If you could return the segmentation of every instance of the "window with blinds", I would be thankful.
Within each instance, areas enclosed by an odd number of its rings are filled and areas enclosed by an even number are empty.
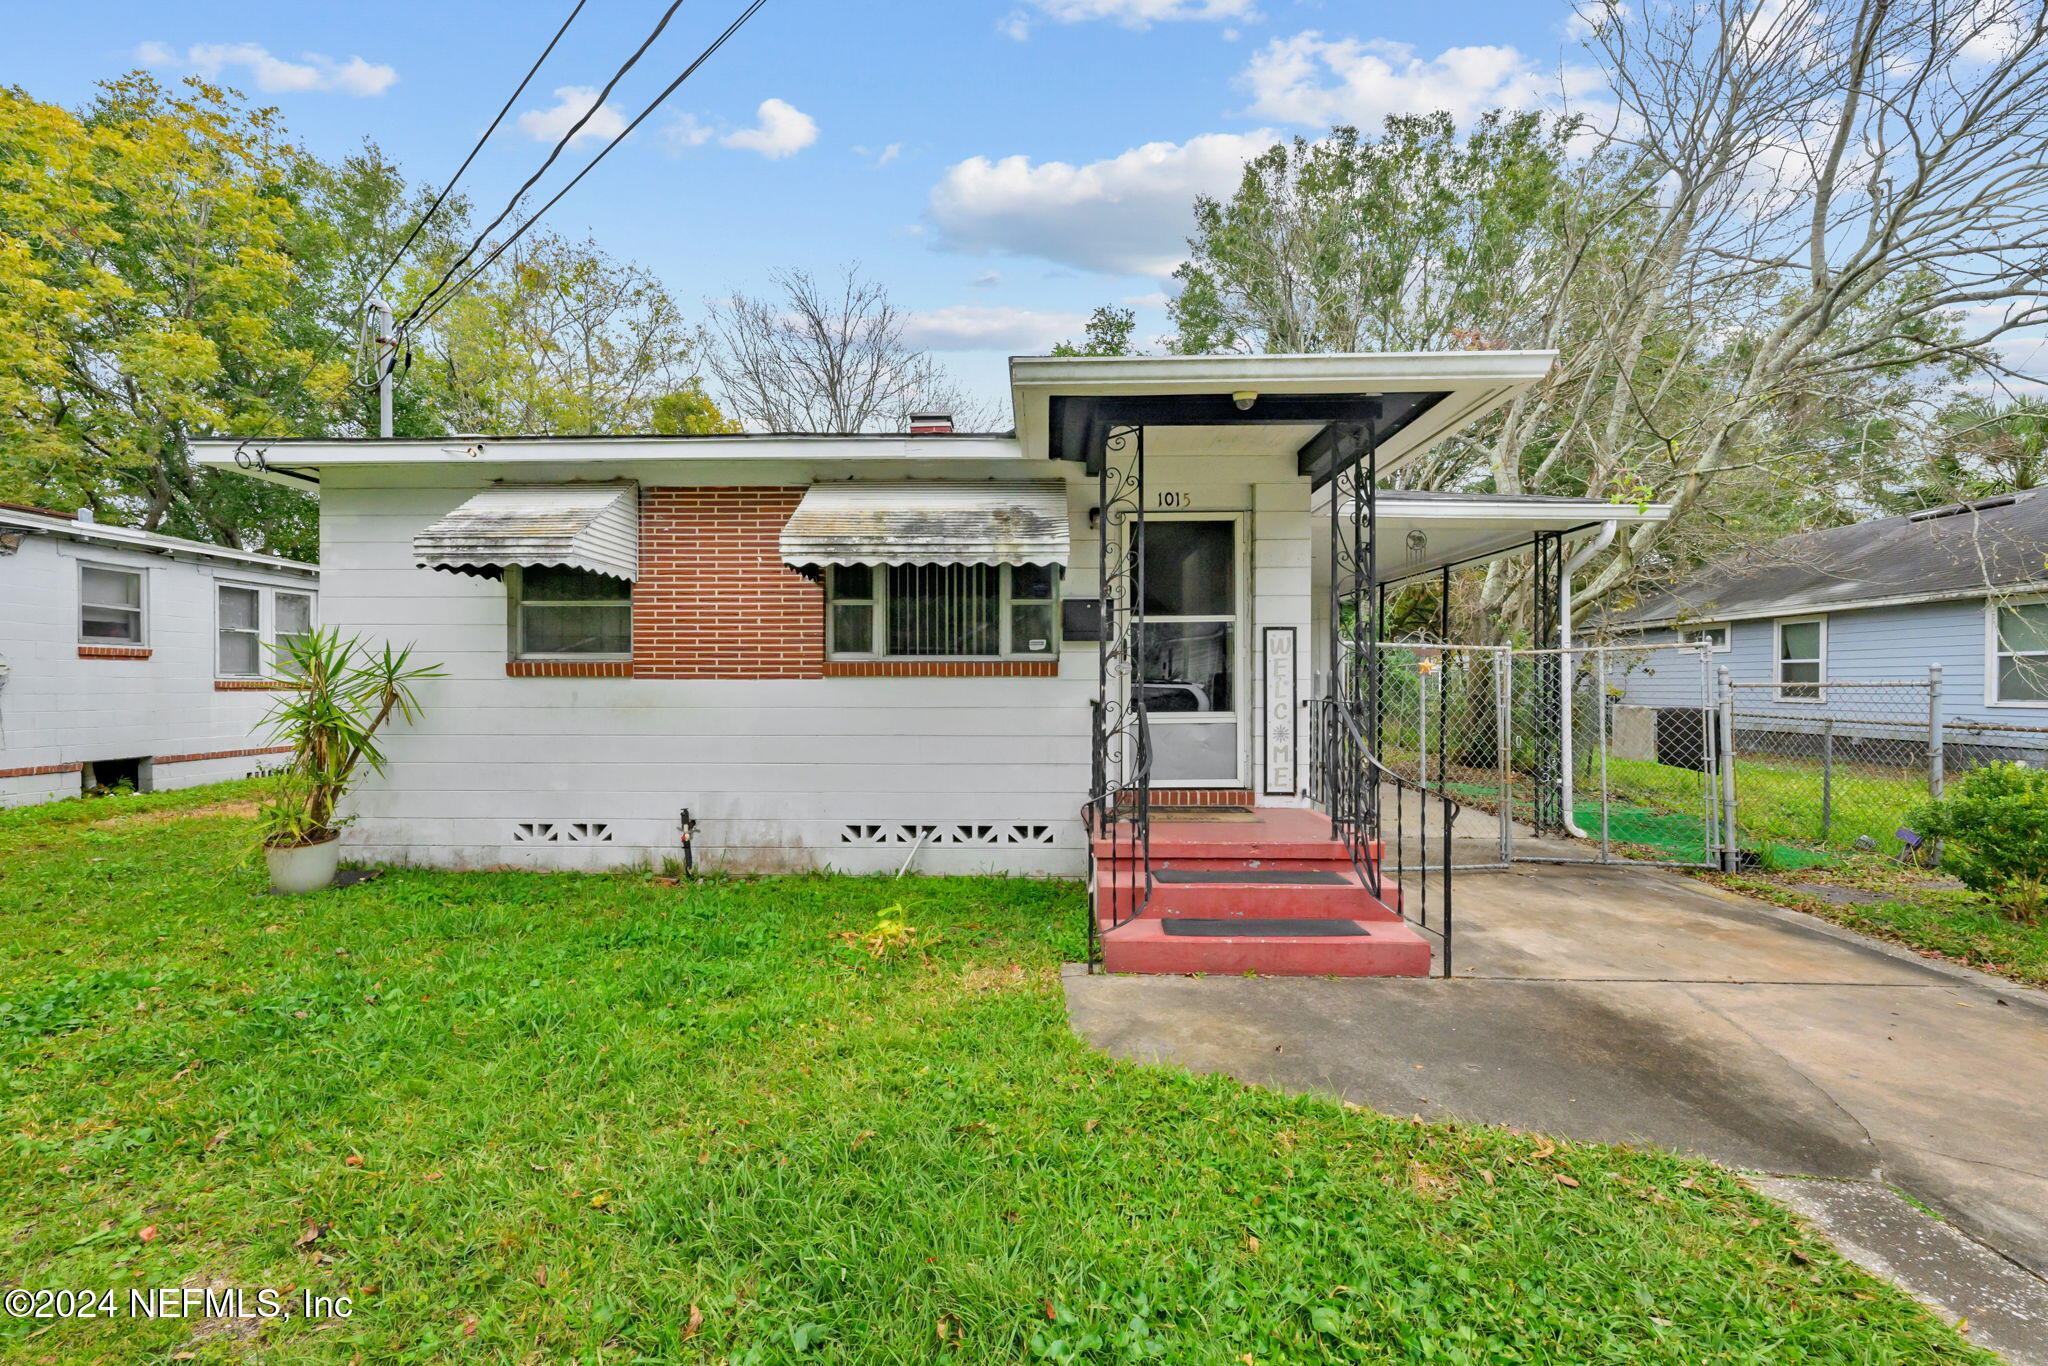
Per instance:
[[[880,659],[960,659],[1052,656],[1058,647],[1055,629],[1058,570],[1052,565],[836,565],[828,570],[828,651],[833,657]]]

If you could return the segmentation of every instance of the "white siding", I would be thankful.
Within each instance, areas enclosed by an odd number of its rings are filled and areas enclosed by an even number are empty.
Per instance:
[[[305,575],[69,540],[30,531],[12,555],[0,555],[0,684],[0,771],[258,748],[270,742],[255,730],[273,695],[262,691],[215,691],[215,581],[314,593],[316,581]],[[139,571],[145,578],[147,660],[79,657],[79,563]],[[154,788],[184,787],[246,774],[274,760],[254,757],[154,764],[149,783]],[[82,775],[70,772],[0,779],[0,806],[21,805],[79,792]]]
[[[441,866],[619,867],[677,855],[679,813],[687,808],[698,822],[697,855],[710,866],[895,871],[910,845],[845,843],[848,826],[930,826],[955,839],[961,827],[1046,827],[1052,843],[926,843],[914,862],[919,871],[1081,875],[1087,864],[1080,814],[1089,781],[1089,705],[1096,693],[1097,653],[1092,645],[1065,644],[1058,678],[865,678],[706,680],[506,678],[506,611],[501,584],[414,568],[410,537],[487,482],[492,469],[456,472],[332,470],[323,485],[323,619],[346,630],[417,647],[417,659],[442,665],[450,676],[422,686],[423,720],[391,734],[389,771],[360,789],[348,837],[353,857]],[[1295,477],[1291,458],[1158,458],[1147,472],[1151,503],[1166,491],[1185,499],[1178,510],[1247,514],[1253,635],[1243,690],[1256,702],[1259,626],[1308,624],[1307,488]],[[1093,596],[1099,582],[1097,538],[1087,519],[1097,486],[1072,466],[1045,470],[1068,480],[1073,544],[1067,595]],[[517,827],[537,823],[607,825],[609,843],[535,843],[516,840]],[[813,470],[730,470],[700,483],[807,483]],[[646,476],[647,486],[689,482],[683,477]],[[1247,781],[1259,780],[1257,748],[1251,750]]]

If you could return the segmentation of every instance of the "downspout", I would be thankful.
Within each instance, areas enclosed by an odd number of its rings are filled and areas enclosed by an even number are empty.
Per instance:
[[[1571,648],[1572,644],[1572,582],[1574,573],[1612,545],[1617,533],[1618,522],[1610,520],[1603,523],[1594,537],[1563,562],[1559,574],[1559,623],[1560,671],[1561,773],[1560,813],[1563,826],[1570,835],[1584,840],[1593,837],[1575,822],[1574,728]]]

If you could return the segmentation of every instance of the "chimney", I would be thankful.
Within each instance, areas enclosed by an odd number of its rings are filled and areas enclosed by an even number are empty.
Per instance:
[[[96,520],[95,511],[89,506],[80,506],[75,513],[75,520],[81,524],[94,524]]]
[[[953,432],[953,416],[949,413],[913,413],[909,419],[909,431],[911,435],[949,434]]]

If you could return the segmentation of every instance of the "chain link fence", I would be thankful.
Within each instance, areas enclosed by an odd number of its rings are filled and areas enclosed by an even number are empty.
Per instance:
[[[1719,793],[1712,769],[1714,725],[1712,672],[1706,648],[1690,644],[1527,650],[1475,646],[1387,643],[1378,650],[1381,762],[1404,778],[1448,795],[1464,809],[1452,855],[1457,867],[1501,867],[1514,862],[1649,862],[1709,867],[1719,861]],[[1657,679],[1661,704],[1623,705],[1631,678]]]
[[[1914,853],[1922,842],[1911,826],[1912,808],[1941,792],[1945,779],[1946,751],[1938,668],[1926,678],[1863,682],[1757,683],[1726,680],[1723,724],[1731,757],[1724,779],[1731,845],[1745,862],[1782,870],[1835,863],[1846,852]]]

